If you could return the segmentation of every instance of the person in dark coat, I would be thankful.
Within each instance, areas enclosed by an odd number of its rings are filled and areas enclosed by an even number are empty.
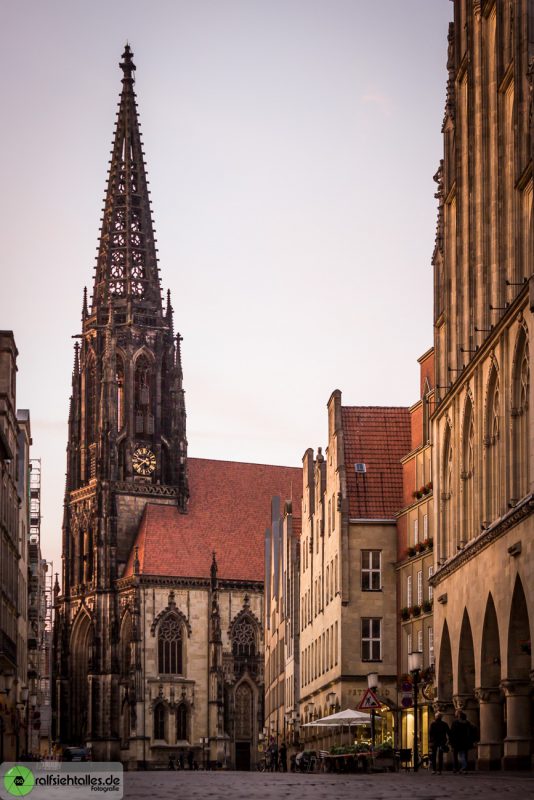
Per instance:
[[[287,747],[285,741],[283,741],[280,748],[279,761],[280,759],[280,768],[283,773],[287,772]]]
[[[446,752],[447,744],[447,740],[450,734],[450,730],[448,725],[442,718],[442,712],[437,712],[434,720],[431,724],[429,730],[429,740],[431,747],[431,752],[432,774],[442,773],[443,763],[443,753]]]
[[[456,773],[467,773],[467,758],[468,750],[471,745],[472,741],[471,727],[464,712],[458,708],[455,714],[455,719],[451,726],[449,737],[453,751],[453,771]]]
[[[189,770],[193,770],[194,760],[194,753],[192,748],[189,748],[187,758],[188,762]]]

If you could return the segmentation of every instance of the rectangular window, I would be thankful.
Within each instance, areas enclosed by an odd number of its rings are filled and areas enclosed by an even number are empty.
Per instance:
[[[428,514],[424,514],[423,519],[423,538],[424,540],[428,539]]]
[[[418,652],[423,652],[423,631],[422,629],[418,631],[417,638],[417,648]]]
[[[361,623],[361,649],[363,661],[377,661],[381,660],[381,618],[362,618]]]
[[[409,655],[412,651],[412,635],[410,632],[407,636],[407,652]]]
[[[423,575],[422,570],[419,570],[417,574],[417,603],[419,606],[422,605],[423,599]]]
[[[428,591],[428,600],[431,601],[433,600],[433,587],[432,587],[429,582]],[[434,567],[433,565],[428,567],[428,578],[430,582],[430,580],[434,573]]]
[[[334,647],[335,651],[335,666],[337,666],[338,662],[338,623],[336,620],[335,625]]]
[[[418,519],[414,519],[414,545],[418,544],[419,540],[419,532]]]
[[[408,608],[412,606],[412,576],[410,575],[411,576],[407,576],[406,583],[406,604]]]
[[[428,630],[428,659],[429,665],[433,666],[435,662],[434,651],[434,640],[433,629],[431,626]]]
[[[335,498],[335,494],[333,494],[332,497],[332,531],[336,530],[335,529],[335,517],[336,509]]]
[[[361,550],[361,587],[363,591],[377,591],[381,589],[381,551],[377,550]]]

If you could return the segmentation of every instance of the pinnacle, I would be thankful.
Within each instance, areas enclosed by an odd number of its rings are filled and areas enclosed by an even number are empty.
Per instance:
[[[104,204],[94,294],[95,310],[111,302],[115,305],[126,305],[132,309],[141,302],[143,309],[162,314],[162,309],[155,243],[147,178],[140,133],[138,115],[133,88],[133,73],[136,68],[133,62],[133,54],[127,42],[120,64],[123,75],[119,107],[109,165],[106,194]]]
[[[136,67],[132,60],[133,54],[128,43],[126,43],[124,53],[123,51],[122,57],[123,61],[119,65],[123,71],[124,76],[123,80],[133,80],[133,73],[136,69]]]

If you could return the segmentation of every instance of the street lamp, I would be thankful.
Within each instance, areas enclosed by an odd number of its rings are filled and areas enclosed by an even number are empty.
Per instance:
[[[368,681],[368,687],[372,692],[376,691],[378,684],[378,672],[370,672],[367,677]],[[375,709],[374,706],[371,710],[371,734],[372,746],[373,752],[375,747],[376,734],[375,717]]]
[[[419,763],[418,740],[418,690],[420,674],[423,664],[423,654],[419,650],[408,654],[408,669],[412,677],[413,681],[414,715],[414,772],[418,772]]]

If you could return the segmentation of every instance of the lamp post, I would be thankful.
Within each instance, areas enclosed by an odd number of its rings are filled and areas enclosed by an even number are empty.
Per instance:
[[[378,672],[370,672],[367,677],[368,681],[368,688],[374,692],[378,686]],[[371,710],[371,731],[372,749],[374,752],[376,737],[375,712],[374,706]]]
[[[419,763],[418,740],[418,691],[420,674],[423,663],[423,654],[419,650],[408,654],[408,669],[412,677],[413,683],[414,715],[414,772],[418,772]]]

